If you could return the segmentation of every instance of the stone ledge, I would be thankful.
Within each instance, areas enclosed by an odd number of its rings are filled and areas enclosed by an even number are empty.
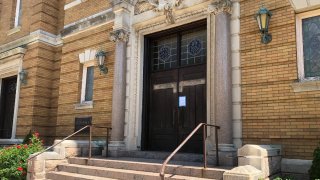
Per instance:
[[[8,36],[18,32],[21,30],[21,26],[16,26],[18,27],[13,28],[8,31],[7,30],[7,34]]]
[[[310,80],[308,81],[296,82],[291,84],[292,88],[293,88],[294,92],[300,92],[315,91],[319,91],[320,89],[320,80]]]
[[[85,102],[87,103],[83,103],[75,104],[75,108],[76,110],[87,109],[92,109],[93,107],[93,102]]]

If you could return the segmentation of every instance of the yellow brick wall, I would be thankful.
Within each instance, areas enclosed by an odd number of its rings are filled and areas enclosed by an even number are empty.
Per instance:
[[[296,32],[295,29],[295,13],[288,0],[265,0],[264,3],[267,8],[272,11],[273,15],[271,19],[269,32],[272,34],[273,38],[272,42],[266,45],[260,43],[260,33],[255,20],[253,17],[261,5],[260,0],[240,0],[241,8],[241,34],[240,32],[241,54],[242,84],[242,107],[243,129],[243,140],[244,144],[254,143],[261,144],[282,144],[284,157],[291,158],[296,158],[311,159],[313,151],[320,141],[320,105],[320,91],[302,92],[294,93],[291,84],[297,80]]]
[[[59,89],[58,112],[57,129],[56,134],[60,137],[66,136],[74,132],[74,127],[75,117],[92,116],[92,123],[95,125],[106,126],[111,127],[112,93],[113,79],[114,57],[114,43],[109,41],[109,33],[112,29],[113,24],[109,23],[92,29],[90,30],[81,32],[75,35],[64,38],[64,44],[62,48],[61,71],[60,76]],[[100,74],[99,68],[95,66],[94,70],[93,105],[92,109],[75,110],[75,105],[80,103],[82,75],[82,65],[79,61],[79,54],[84,52],[87,49],[102,49],[110,53],[108,55],[106,59],[106,65],[109,70],[108,75]],[[95,129],[93,135],[97,137],[98,136],[105,140],[106,130],[104,129]]]
[[[31,11],[32,7],[28,1],[22,1],[21,5],[22,9],[21,22],[21,30],[18,32],[11,35],[7,35],[7,33],[11,28],[12,30],[12,24],[14,20],[15,12],[15,11],[13,3],[15,1],[9,0],[2,0],[1,8],[0,13],[0,45],[4,44],[27,35],[30,33],[30,18],[32,13]]]
[[[53,139],[55,135],[55,129],[57,114],[57,109],[58,87],[60,69],[61,47],[56,47],[41,43],[34,43],[30,44],[26,44],[26,53],[23,59],[23,68],[28,71],[27,84],[22,86],[21,84],[16,137],[19,138],[23,138],[31,129],[39,132],[44,139],[49,141]],[[39,30],[43,30],[56,35],[63,29],[64,13],[63,9],[65,2],[64,0],[22,0],[21,27],[20,31],[10,35],[6,33],[12,29],[12,22],[14,19],[15,12],[14,5],[12,0],[0,0],[0,46],[2,46],[17,39],[28,36],[32,32]]]
[[[67,25],[71,23],[98,13],[102,11],[104,11],[110,8],[111,8],[111,4],[109,1],[101,0],[90,0],[86,1],[81,3],[81,4],[74,6],[70,8],[65,11],[65,19],[64,24]],[[66,3],[67,4],[68,0]]]
[[[35,43],[27,46],[27,51],[23,60],[23,67],[28,73],[27,84],[20,87],[20,95],[17,126],[17,137],[20,138],[24,137],[29,131],[31,129],[40,133],[42,138],[51,139],[55,136],[55,132],[57,105],[57,81],[59,74],[59,69],[58,67],[60,59],[59,51],[61,51],[61,48],[52,47],[43,43]]]

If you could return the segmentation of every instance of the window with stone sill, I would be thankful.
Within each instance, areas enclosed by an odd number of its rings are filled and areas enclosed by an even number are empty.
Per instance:
[[[299,79],[300,81],[311,80],[319,80],[320,74],[320,10],[303,13],[297,15],[297,37],[298,63]]]
[[[92,61],[90,62],[84,63],[83,68],[82,80],[81,97],[81,104],[84,105],[92,105],[93,97],[93,93],[94,75],[94,62]]]
[[[294,83],[293,87],[299,87],[299,91],[320,90],[317,86],[318,83],[307,83],[305,82],[314,81],[320,81],[320,10],[314,10],[316,11],[311,11],[299,14],[297,14],[296,22],[297,42],[297,51],[298,75],[299,79],[298,82]],[[306,84],[307,88],[303,88],[304,84]],[[310,87],[314,84],[317,87]]]

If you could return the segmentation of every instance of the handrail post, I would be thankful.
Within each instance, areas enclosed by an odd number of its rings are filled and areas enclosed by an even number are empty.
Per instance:
[[[206,129],[207,127],[204,123],[203,128],[203,158],[204,168],[207,168],[207,164],[206,149],[206,135],[207,137],[206,133]]]
[[[92,139],[92,125],[90,125],[89,128],[89,152],[88,150],[89,156],[89,160],[91,157],[91,155],[92,151],[91,153],[92,149],[92,143],[91,145]]]
[[[219,154],[218,149],[219,151],[218,144],[218,129],[220,128],[216,127],[215,128],[215,136],[216,150],[216,165],[219,166],[219,155],[218,152]]]
[[[107,132],[106,141],[106,157],[108,157],[108,149],[109,135],[109,128],[107,128]]]

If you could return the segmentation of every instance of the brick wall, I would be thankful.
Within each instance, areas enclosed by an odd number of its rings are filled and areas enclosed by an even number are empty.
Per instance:
[[[311,159],[313,151],[320,140],[320,119],[320,91],[315,91],[294,93],[291,84],[297,80],[296,32],[295,31],[295,13],[288,0],[265,0],[264,4],[273,14],[270,24],[270,32],[273,37],[272,42],[266,45],[260,43],[260,34],[255,20],[253,17],[261,5],[261,1],[257,0],[240,0],[241,8],[241,57],[242,79],[242,107],[243,129],[243,140],[244,144],[254,143],[257,144],[279,144],[283,145],[284,153],[284,157],[291,158],[296,158]]]
[[[108,9],[111,8],[111,5],[109,1],[97,0],[89,0],[91,1],[86,1],[81,3],[81,4],[74,6],[70,8],[65,11],[65,22],[64,20],[65,25],[67,25],[71,23],[90,16],[100,12]]]
[[[27,51],[23,59],[23,68],[28,71],[27,84],[20,87],[20,94],[16,138],[23,138],[32,129],[40,132],[41,136],[46,140],[52,140],[55,136],[55,129],[57,114],[57,109],[58,87],[60,69],[61,47],[56,47],[43,43],[37,42],[39,43],[26,44]],[[43,30],[53,34],[59,34],[63,25],[63,16],[64,0],[32,0],[26,1],[22,0],[21,17],[21,29],[17,32],[10,35],[6,34],[12,29],[12,22],[14,21],[15,9],[14,1],[8,0],[1,0],[0,9],[0,47],[8,43],[27,36],[32,32],[39,30]]]
[[[64,137],[74,132],[74,127],[75,117],[92,116],[92,124],[111,127],[112,93],[114,60],[114,43],[109,41],[109,33],[112,29],[113,23],[108,23],[89,30],[78,33],[75,35],[69,36],[64,38],[64,45],[62,49],[61,70],[59,88],[58,112],[57,129],[56,134],[60,137]],[[82,75],[82,65],[79,61],[79,54],[84,52],[87,49],[91,49],[95,50],[102,49],[110,53],[108,55],[106,59],[106,65],[109,70],[108,75],[100,74],[99,68],[95,65],[94,73],[93,108],[79,110],[75,109],[75,105],[80,103]],[[105,129],[95,129],[93,135],[105,139],[106,131]]]

